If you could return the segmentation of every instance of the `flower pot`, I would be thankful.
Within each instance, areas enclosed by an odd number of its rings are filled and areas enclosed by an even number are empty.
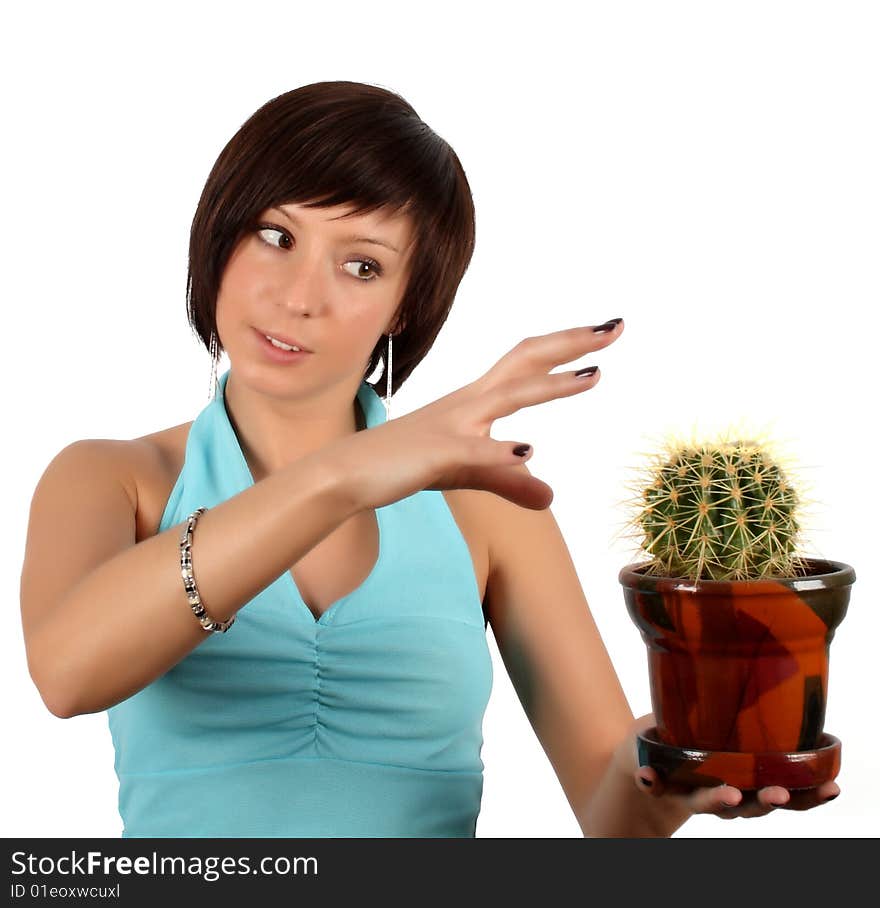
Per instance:
[[[745,791],[775,784],[791,789],[812,788],[836,776],[840,765],[840,740],[824,732],[830,642],[847,609],[855,573],[851,566],[834,560],[804,559],[809,569],[799,576],[746,581],[709,581],[646,575],[645,564],[629,564],[619,572],[627,609],[647,645],[651,699],[657,725],[638,737],[639,765],[651,765],[669,780],[697,786],[731,784]]]

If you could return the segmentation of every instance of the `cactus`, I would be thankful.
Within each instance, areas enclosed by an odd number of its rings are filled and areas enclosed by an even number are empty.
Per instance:
[[[626,525],[639,531],[641,548],[654,558],[643,569],[644,574],[698,580],[752,580],[780,577],[802,576],[808,573],[807,562],[794,552],[801,532],[800,514],[806,497],[797,489],[767,440],[731,439],[729,430],[712,440],[666,438],[665,450],[655,455],[641,481],[630,487],[637,495],[627,503],[634,507],[634,516]]]

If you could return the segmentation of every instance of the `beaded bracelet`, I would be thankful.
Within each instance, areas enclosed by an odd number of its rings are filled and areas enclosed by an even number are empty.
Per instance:
[[[181,572],[186,593],[193,612],[199,620],[203,629],[207,632],[226,632],[235,620],[235,614],[225,622],[217,622],[209,617],[201,603],[200,597],[196,586],[192,569],[191,545],[194,528],[199,518],[208,508],[199,506],[187,519],[187,524],[182,533],[180,541],[180,556]]]

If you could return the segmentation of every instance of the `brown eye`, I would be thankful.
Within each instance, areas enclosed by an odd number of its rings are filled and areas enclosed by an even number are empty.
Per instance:
[[[273,227],[266,225],[260,225],[257,231],[258,234],[271,233],[279,234],[283,238],[289,242],[290,239],[286,233],[278,228]],[[268,245],[275,246],[275,244],[269,240],[261,240]],[[290,248],[289,245],[283,245],[274,247],[276,248],[283,248],[285,249]]]
[[[354,260],[346,263],[346,265],[354,264],[360,266],[365,266],[373,273],[366,276],[361,273],[353,275],[363,282],[374,280],[381,274],[381,266],[376,262],[370,259]]]

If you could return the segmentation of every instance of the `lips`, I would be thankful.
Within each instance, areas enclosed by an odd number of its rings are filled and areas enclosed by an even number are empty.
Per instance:
[[[255,329],[265,336],[267,335],[281,342],[290,346],[297,346],[304,352],[314,352],[300,341],[294,338],[272,331],[264,331],[261,329]]]

